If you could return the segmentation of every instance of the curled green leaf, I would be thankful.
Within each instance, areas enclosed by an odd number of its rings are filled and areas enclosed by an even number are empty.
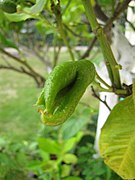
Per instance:
[[[90,61],[86,60],[79,60],[81,61],[70,62],[66,62],[55,67],[54,69],[49,76],[47,80],[43,91],[38,99],[37,105],[42,105],[44,106],[44,110],[40,110],[41,114],[41,118],[43,122],[47,125],[58,125],[62,123],[68,119],[71,116],[75,109],[80,99],[84,93],[89,84],[94,80],[95,74],[95,68],[93,64]]]

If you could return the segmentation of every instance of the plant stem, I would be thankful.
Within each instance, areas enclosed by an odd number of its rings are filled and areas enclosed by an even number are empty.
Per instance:
[[[65,33],[62,22],[60,21],[62,20],[59,20],[57,21],[58,25],[58,30],[64,42],[68,49],[70,56],[73,61],[75,61],[74,56],[68,41],[66,36]]]
[[[102,83],[108,88],[110,89],[112,87],[108,85],[98,74],[97,72],[96,75],[96,76],[98,80]]]
[[[119,66],[116,61],[113,54],[108,41],[106,36],[103,31],[102,26],[101,28],[97,21],[92,7],[91,2],[90,0],[82,0],[82,2],[84,6],[86,13],[87,16],[93,31],[96,35],[99,42],[105,59],[106,65],[109,75],[110,79],[112,83],[112,86],[116,88],[121,88],[121,85],[119,71]]]
[[[65,32],[62,21],[62,17],[60,5],[60,1],[57,1],[59,2],[55,5],[54,1],[52,0],[51,1],[51,8],[54,13],[56,18],[57,26],[59,32],[64,42],[67,47],[72,60],[75,61],[75,59],[71,48],[66,35]]]
[[[101,84],[95,81],[93,83],[100,91],[101,92],[107,92],[114,93],[118,95],[127,95],[127,93],[128,93],[126,89],[115,89],[111,87],[108,89],[104,88],[100,85]]]

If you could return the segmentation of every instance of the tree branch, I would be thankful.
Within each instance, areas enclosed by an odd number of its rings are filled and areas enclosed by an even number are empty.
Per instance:
[[[106,32],[107,32],[110,27],[110,25],[111,27],[113,23],[119,16],[127,7],[129,3],[131,0],[127,0],[122,3],[118,4],[115,11],[113,16],[107,20],[106,24],[103,29],[105,33]],[[94,41],[89,42],[91,43],[89,44],[87,49],[81,57],[80,59],[82,59],[88,57],[91,51],[94,46],[94,45],[96,42],[97,38],[95,36],[93,40]],[[107,19],[106,17],[105,19]]]
[[[97,0],[96,1],[96,3],[94,7],[94,11],[96,15],[97,18],[104,22],[107,22],[108,18],[109,19],[105,13],[103,12],[101,8],[97,2]]]
[[[107,103],[106,98],[106,95],[104,100],[101,99],[99,95],[98,96],[94,89],[92,85],[91,87],[93,94],[93,96],[96,98],[106,106],[109,110],[110,112],[111,110],[111,109]]]
[[[90,42],[87,49],[84,53],[80,58],[80,59],[84,59],[89,56],[90,53],[97,39],[96,36],[95,36],[91,42],[90,40]]]
[[[40,83],[39,85],[39,82],[37,78],[35,77],[37,76],[35,76],[26,70],[25,68],[21,67],[21,69],[15,67],[10,65],[6,66],[4,65],[0,65],[0,69],[4,69],[8,70],[17,71],[15,72],[26,74],[32,77],[35,81],[39,88],[41,85]]]
[[[25,70],[25,72],[26,74],[31,76],[32,77],[33,77],[36,82],[38,86],[42,87],[45,81],[45,78],[34,70],[26,61],[24,61],[10,53],[6,51],[2,48],[0,46],[0,51],[17,62],[20,64],[21,64],[27,69],[29,70]],[[8,66],[6,66],[5,69],[10,69],[15,70],[19,72],[21,71],[17,69],[19,68],[14,67],[10,65]]]
[[[126,18],[126,22],[130,25],[133,30],[134,32],[135,30],[135,26],[127,19]]]
[[[76,37],[80,38],[81,39],[85,39],[86,41],[86,38],[82,36],[79,34],[78,34],[75,32],[65,24],[63,24],[66,29]]]
[[[113,25],[112,24],[119,16],[126,8],[127,10],[128,5],[131,0],[127,0],[123,1],[123,3],[117,5],[117,6],[112,17],[108,20],[104,28],[105,30],[109,29],[107,28]]]

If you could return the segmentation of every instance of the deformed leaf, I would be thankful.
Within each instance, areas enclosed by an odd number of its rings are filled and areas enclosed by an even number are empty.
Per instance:
[[[104,158],[106,164],[112,169],[120,176],[124,179],[135,179],[135,109],[133,100],[132,96],[129,96],[122,101],[117,104],[112,111],[109,116],[105,124],[102,129],[99,143],[101,156]]]

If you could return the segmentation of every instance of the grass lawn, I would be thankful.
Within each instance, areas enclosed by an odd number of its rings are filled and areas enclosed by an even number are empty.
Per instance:
[[[41,90],[41,89],[37,88],[35,83],[33,79],[26,75],[18,73],[13,71],[7,70],[0,70],[0,136],[3,137],[7,138],[11,140],[30,140],[36,136],[41,126],[40,117],[39,113],[37,112],[36,107],[32,106],[34,105]],[[37,62],[33,60],[32,65],[34,65],[38,70],[40,66],[42,70],[43,65],[42,67],[39,61],[38,65],[37,66]],[[4,61],[0,60],[0,63]]]
[[[31,139],[36,133],[37,135],[40,126],[39,115],[37,112],[35,107],[33,107],[34,103],[35,103],[40,90],[35,87],[35,84],[33,80],[26,76],[15,72],[3,70],[4,71],[0,71],[0,134],[1,136],[5,136],[12,139]]]

